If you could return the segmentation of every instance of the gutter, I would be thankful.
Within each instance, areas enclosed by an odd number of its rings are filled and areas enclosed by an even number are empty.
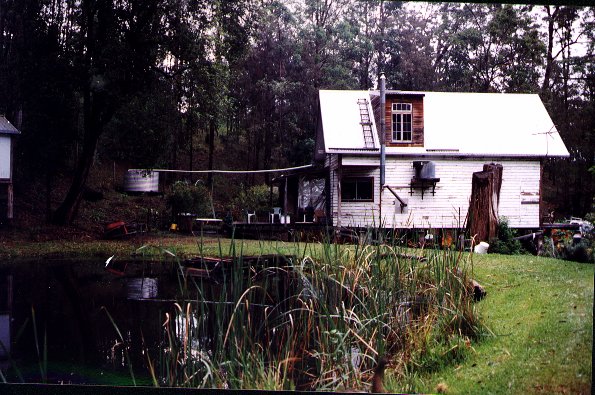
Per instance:
[[[561,154],[554,155],[550,154],[509,154],[487,153],[462,153],[454,151],[443,152],[395,152],[391,150],[386,152],[386,156],[395,157],[438,158],[455,158],[459,159],[470,158],[525,158],[529,159],[546,158],[569,158],[571,155]],[[378,151],[378,148],[371,152],[371,150],[356,149],[331,149],[327,150],[327,154],[351,154],[361,156],[376,154]]]

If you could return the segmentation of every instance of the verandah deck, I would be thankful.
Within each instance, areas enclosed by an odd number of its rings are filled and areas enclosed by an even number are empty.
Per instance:
[[[249,223],[241,222],[234,222],[232,227],[227,227],[226,232],[228,237],[251,239],[259,239],[287,241],[306,240],[312,241],[317,240],[322,240],[326,237],[332,237],[333,233],[333,228],[324,224],[309,222],[299,222],[287,224],[263,222],[253,222]]]

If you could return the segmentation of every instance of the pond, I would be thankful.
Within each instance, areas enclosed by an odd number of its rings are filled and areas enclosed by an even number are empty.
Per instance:
[[[83,262],[60,261],[24,262],[0,265],[0,368],[0,381],[53,383],[182,386],[195,388],[333,390],[344,388],[365,388],[380,357],[388,355],[413,367],[421,365],[413,358],[435,358],[424,354],[426,334],[431,333],[440,350],[439,363],[462,358],[471,340],[479,337],[483,329],[472,300],[477,297],[475,283],[467,274],[468,256],[454,250],[426,252],[426,256],[415,256],[396,251],[389,246],[366,246],[343,249],[339,246],[326,246],[321,257],[277,255],[246,256],[239,258],[195,258],[180,262],[162,250],[159,260],[113,258]]]
[[[279,256],[246,257],[240,262],[229,259],[193,259],[181,264],[175,261],[120,261],[113,258],[106,264],[103,260],[81,262],[61,261],[22,262],[0,266],[0,367],[7,381],[91,384],[151,384],[148,361],[162,359],[164,350],[171,346],[171,328],[178,339],[190,338],[183,331],[192,330],[193,352],[213,354],[222,330],[222,322],[229,321],[235,302],[247,288],[257,283],[267,292],[252,292],[250,298],[244,298],[253,319],[262,321],[265,309],[273,307],[273,300],[286,300],[299,292],[300,277],[278,267],[287,266],[289,257]]]

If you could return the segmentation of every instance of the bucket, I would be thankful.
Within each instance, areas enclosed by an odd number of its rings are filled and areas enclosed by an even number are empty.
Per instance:
[[[489,246],[489,244],[485,242],[480,242],[479,244],[474,247],[474,252],[478,254],[486,254],[488,250]]]

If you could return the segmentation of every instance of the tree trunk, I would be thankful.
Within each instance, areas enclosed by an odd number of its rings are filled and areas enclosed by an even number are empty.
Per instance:
[[[66,197],[53,215],[53,222],[57,224],[70,224],[76,216],[90,170],[94,160],[96,148],[105,118],[104,112],[107,102],[105,92],[93,91],[91,85],[93,70],[97,62],[93,57],[97,45],[96,38],[97,9],[92,1],[81,3],[85,22],[85,32],[84,39],[87,46],[87,50],[84,55],[84,66],[87,73],[87,79],[82,87],[83,97],[83,127],[84,133],[82,154],[78,160],[72,183]]]
[[[55,212],[53,218],[53,222],[57,224],[69,224],[75,219],[84,190],[88,176],[94,160],[96,147],[98,142],[99,134],[97,130],[92,133],[85,133],[83,151],[77,165],[72,183],[65,199]]]
[[[475,236],[476,243],[483,241],[488,241],[497,236],[498,214],[499,198],[502,179],[502,165],[486,164],[481,172],[474,172],[472,178],[472,189],[469,212],[469,223],[468,228],[472,237]]]
[[[544,75],[544,79],[542,84],[541,91],[542,95],[549,93],[550,83],[554,60],[553,57],[554,29],[555,19],[558,13],[558,7],[555,8],[553,14],[550,7],[550,5],[544,6],[548,16],[547,23],[548,21],[547,32],[547,43],[546,62]]]
[[[84,190],[90,170],[94,161],[96,148],[104,125],[110,117],[105,114],[105,110],[107,103],[107,97],[102,93],[95,93],[91,92],[91,86],[85,87],[83,108],[84,124],[84,129],[83,150],[76,167],[72,183],[65,199],[55,212],[53,218],[54,223],[63,225],[69,224],[75,219]]]
[[[50,161],[46,161],[46,189],[45,193],[46,197],[46,221],[50,223],[52,219],[51,200],[52,183],[53,175],[53,170]]]
[[[208,170],[213,170],[214,162],[214,155],[215,137],[215,133],[217,125],[217,121],[215,119],[211,119],[209,126],[209,137],[208,141],[209,145],[208,164]],[[212,190],[213,182],[213,173],[209,172],[207,179],[207,185],[210,191]]]
[[[265,127],[264,148],[263,169],[270,169],[272,150],[272,146],[274,143],[273,139],[275,122],[274,119],[276,111],[274,104],[270,110],[269,117]],[[270,183],[270,174],[265,172],[265,182],[268,186]]]

